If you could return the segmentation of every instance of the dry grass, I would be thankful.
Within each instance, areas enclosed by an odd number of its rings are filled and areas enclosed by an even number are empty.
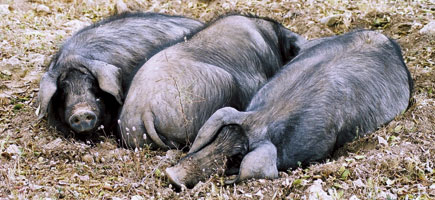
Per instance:
[[[46,0],[0,0],[0,168],[0,199],[151,199],[199,199],[308,199],[312,191],[318,191],[316,195],[311,194],[313,198],[338,199],[435,199],[434,171],[435,155],[435,103],[433,90],[435,85],[434,58],[435,36],[419,32],[425,25],[434,20],[435,5],[431,0],[399,1],[351,1],[337,0],[319,1],[309,0],[304,2],[293,0],[272,2],[244,0],[234,1],[125,1],[128,9],[160,12],[188,16],[206,21],[229,11],[237,11],[265,16],[275,19],[309,39],[342,33],[357,28],[376,29],[397,40],[403,48],[404,57],[415,81],[413,104],[407,112],[369,136],[358,140],[342,148],[328,161],[302,169],[280,173],[280,178],[275,180],[253,180],[230,186],[222,186],[223,177],[214,176],[204,183],[198,184],[194,189],[177,193],[168,184],[163,172],[166,167],[175,163],[182,153],[178,151],[161,152],[144,149],[135,151],[117,148],[115,142],[110,140],[94,145],[64,139],[53,130],[49,129],[45,121],[38,122],[34,113],[39,79],[51,56],[55,53],[62,41],[81,27],[116,12],[117,1],[85,0],[64,0],[60,1]]]

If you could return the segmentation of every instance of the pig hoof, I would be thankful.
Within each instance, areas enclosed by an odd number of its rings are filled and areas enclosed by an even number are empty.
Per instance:
[[[165,171],[170,183],[177,189],[185,188],[186,186],[179,181],[177,176],[173,169],[169,168],[168,167]]]
[[[225,185],[232,185],[239,182],[240,181],[239,178],[241,176],[237,175],[238,176],[233,179],[231,179],[225,180]]]

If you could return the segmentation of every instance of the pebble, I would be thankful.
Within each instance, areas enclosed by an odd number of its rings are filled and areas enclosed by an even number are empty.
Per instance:
[[[321,23],[326,25],[330,27],[334,25],[339,22],[341,15],[330,15],[332,16],[328,16],[321,19],[320,20]]]
[[[44,5],[41,4],[37,6],[36,9],[37,12],[46,13],[50,13],[50,8]]]
[[[65,26],[67,31],[73,32],[78,30],[82,28],[91,24],[91,23],[75,19],[73,20],[72,20],[62,25]]]
[[[317,179],[306,191],[309,195],[309,198],[307,199],[317,199],[328,200],[332,200],[333,198],[327,194],[328,193],[324,191],[322,187],[322,181],[321,179]]]
[[[123,0],[118,0],[116,3],[115,7],[116,13],[120,13],[128,11],[128,7],[127,6],[124,2]]]
[[[420,32],[419,30],[420,34],[431,35],[431,36],[435,36],[435,21],[432,21],[427,24],[421,29],[420,28]]]
[[[5,4],[0,4],[0,15],[4,15],[3,14],[5,15],[10,14],[9,5]]]
[[[6,150],[7,153],[12,154],[19,154],[20,152],[19,147],[17,145],[13,144],[11,144]]]
[[[132,200],[144,200],[144,198],[143,197],[139,195],[134,195],[136,196],[132,196],[131,199]]]
[[[93,156],[89,154],[84,154],[86,155],[82,156],[82,160],[87,163],[93,163],[94,161]]]

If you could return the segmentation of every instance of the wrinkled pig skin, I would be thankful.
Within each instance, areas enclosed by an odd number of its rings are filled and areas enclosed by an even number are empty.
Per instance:
[[[146,145],[156,148],[166,149],[171,148],[182,149],[188,147],[193,141],[200,127],[217,109],[228,106],[244,109],[257,90],[283,66],[285,62],[293,58],[299,50],[299,46],[305,42],[304,38],[292,32],[273,20],[235,14],[222,16],[206,25],[203,29],[158,53],[148,60],[138,72],[134,78],[126,98],[120,117],[121,136],[124,145],[130,148],[142,147]]]
[[[119,15],[112,16],[82,29],[66,40],[58,52],[51,61],[48,70],[41,79],[38,99],[40,108],[39,119],[47,115],[49,124],[66,135],[81,138],[88,138],[93,136],[97,129],[104,127],[106,134],[116,131],[116,120],[126,92],[134,75],[139,68],[141,63],[169,44],[176,41],[195,30],[203,26],[202,22],[179,16],[173,16],[155,13],[145,13],[139,12],[131,13],[127,12]]]
[[[187,186],[192,187],[197,183],[216,172],[207,169],[202,174],[200,170],[210,168],[210,160],[218,156],[222,159],[232,157],[235,153],[227,151],[221,152],[219,148],[238,147],[240,143],[247,141],[246,150],[241,151],[242,161],[237,163],[238,175],[231,183],[253,178],[278,178],[278,170],[286,170],[324,160],[333,150],[354,139],[370,133],[392,120],[407,109],[412,92],[413,83],[409,72],[403,60],[399,45],[384,35],[374,31],[360,30],[355,32],[310,41],[303,45],[299,54],[291,61],[272,79],[257,92],[244,113],[228,106],[216,111],[201,128],[186,158],[180,160],[178,164],[166,170],[170,181],[177,187]],[[221,134],[238,136],[230,140],[218,140]],[[228,126],[239,127],[226,131]]]

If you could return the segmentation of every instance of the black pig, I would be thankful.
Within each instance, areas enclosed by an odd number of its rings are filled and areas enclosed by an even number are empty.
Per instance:
[[[256,17],[231,14],[219,18],[210,23],[202,30],[190,37],[158,53],[148,60],[138,72],[133,80],[120,115],[122,142],[130,148],[141,147],[145,144],[154,144],[162,149],[171,148],[183,148],[189,145],[194,139],[200,127],[216,110],[225,106],[231,106],[241,109],[245,108],[256,91],[284,65],[284,63],[297,54],[300,45],[305,42],[305,39],[287,29],[275,21]]]
[[[233,108],[227,107],[215,112],[200,130],[188,155],[175,166],[167,169],[166,173],[173,184],[179,187],[183,185],[191,188],[198,182],[205,179],[226,163],[228,169],[239,174],[231,183],[251,178],[278,178],[278,170],[285,170],[325,159],[334,149],[356,138],[374,131],[380,126],[387,123],[407,109],[412,89],[412,78],[403,60],[400,47],[393,41],[378,32],[362,30],[342,35],[310,41],[303,46],[301,52],[291,61],[269,82],[256,93],[245,112],[240,112]]]
[[[52,60],[47,71],[43,76],[40,82],[39,99],[40,110],[39,119],[44,117],[48,112],[48,123],[67,135],[71,133],[87,137],[102,125],[107,129],[113,125],[122,104],[124,96],[134,75],[144,60],[149,58],[168,43],[182,38],[193,30],[202,27],[202,23],[195,20],[179,16],[172,16],[154,13],[137,13],[125,13],[111,17],[84,28],[76,33],[66,41]]]

